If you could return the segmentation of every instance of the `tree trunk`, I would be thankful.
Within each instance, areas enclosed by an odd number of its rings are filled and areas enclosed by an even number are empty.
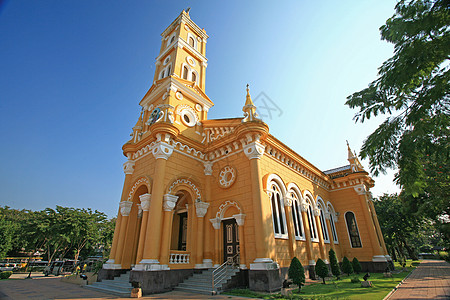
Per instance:
[[[325,279],[324,277],[323,280],[323,284],[326,284]]]
[[[414,250],[406,243],[405,239],[402,240],[402,241],[407,251],[409,256],[412,260],[416,260],[418,259],[416,255]]]

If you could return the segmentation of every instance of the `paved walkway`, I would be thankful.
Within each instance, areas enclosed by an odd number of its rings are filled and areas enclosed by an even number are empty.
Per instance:
[[[32,279],[24,279],[28,274],[14,274],[13,280],[4,280],[0,281],[0,300],[27,300],[31,299],[36,300],[61,299],[88,299],[92,300],[109,299],[131,299],[129,298],[122,298],[109,294],[87,289],[77,285],[60,281],[61,277],[52,277],[54,276],[45,277],[40,273],[32,273]],[[236,297],[225,295],[213,296],[188,293],[177,291],[170,292],[142,297],[141,299],[207,299],[222,300],[226,299],[239,300],[248,300],[249,298]]]
[[[450,264],[444,261],[432,260],[423,260],[422,262],[399,287],[389,298],[389,300],[408,299],[450,299]]]

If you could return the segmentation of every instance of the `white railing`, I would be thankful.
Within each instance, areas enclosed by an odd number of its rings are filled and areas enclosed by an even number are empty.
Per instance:
[[[170,264],[189,264],[190,262],[190,253],[170,253],[169,265]]]
[[[222,283],[222,281],[226,278],[228,269],[235,269],[239,268],[240,258],[240,256],[238,252],[236,255],[224,262],[224,263],[212,271],[212,292],[214,295],[217,291],[217,289],[218,285]]]

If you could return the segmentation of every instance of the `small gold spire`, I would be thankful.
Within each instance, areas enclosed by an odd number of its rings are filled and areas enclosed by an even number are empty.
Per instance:
[[[254,105],[249,92],[249,84],[247,84],[246,89],[247,93],[246,98],[245,106],[254,106]]]

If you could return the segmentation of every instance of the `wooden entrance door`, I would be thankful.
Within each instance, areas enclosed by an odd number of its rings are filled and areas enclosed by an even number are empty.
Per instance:
[[[235,218],[227,220],[223,220],[223,230],[224,244],[223,242],[224,248],[224,262],[228,260],[229,261],[231,262],[232,257],[238,253],[240,252],[239,245],[239,239],[238,226],[235,219],[233,219]]]

